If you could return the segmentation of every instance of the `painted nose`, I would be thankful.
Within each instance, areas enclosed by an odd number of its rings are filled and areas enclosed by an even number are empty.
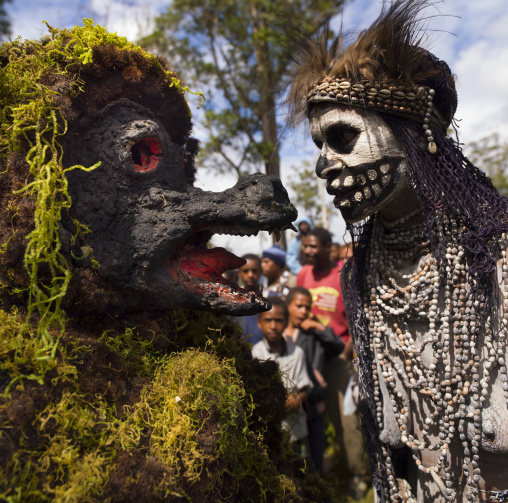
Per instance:
[[[347,165],[341,160],[334,159],[330,160],[322,155],[320,155],[316,164],[316,168],[315,169],[317,176],[323,179],[327,179],[333,172],[336,177],[338,174],[338,172],[342,171]]]

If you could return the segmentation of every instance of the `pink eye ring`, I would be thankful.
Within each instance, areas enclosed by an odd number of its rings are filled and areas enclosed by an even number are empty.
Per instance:
[[[147,137],[138,141],[131,147],[131,151],[134,171],[146,173],[155,170],[159,162],[162,151],[162,148],[157,137]]]

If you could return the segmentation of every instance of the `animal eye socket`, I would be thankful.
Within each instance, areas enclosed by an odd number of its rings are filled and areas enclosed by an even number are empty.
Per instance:
[[[157,137],[147,137],[137,141],[131,148],[131,152],[134,172],[148,172],[157,168],[162,152],[162,148]]]

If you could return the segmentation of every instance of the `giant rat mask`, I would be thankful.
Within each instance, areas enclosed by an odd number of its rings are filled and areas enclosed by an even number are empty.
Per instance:
[[[185,148],[173,142],[167,131],[148,108],[124,98],[111,104],[93,116],[88,116],[78,124],[66,145],[65,164],[92,165],[100,160],[101,166],[92,172],[74,171],[68,176],[70,193],[73,201],[70,215],[89,227],[92,232],[79,244],[82,250],[74,250],[74,256],[83,256],[89,248],[100,265],[98,275],[127,290],[122,302],[127,309],[193,307],[238,314],[253,314],[268,307],[263,298],[241,288],[222,277],[223,271],[242,266],[246,262],[223,248],[207,249],[207,242],[214,233],[252,235],[260,230],[277,231],[288,228],[296,214],[279,179],[258,174],[243,178],[232,188],[220,193],[206,192],[192,186],[186,178],[183,167]],[[88,266],[89,260],[76,260],[77,265]],[[71,232],[73,227],[68,220],[64,226]]]
[[[64,308],[73,313],[109,312],[190,307],[234,314],[253,314],[270,307],[264,299],[223,279],[222,272],[243,265],[244,260],[221,248],[208,249],[207,244],[213,233],[250,235],[262,230],[278,232],[288,228],[297,215],[279,179],[258,174],[242,178],[234,187],[221,193],[205,192],[193,186],[198,142],[191,137],[192,128],[191,113],[184,94],[189,90],[166,62],[89,21],[71,31],[55,30],[42,43],[6,44],[0,54],[0,65],[9,78],[1,96],[6,111],[2,125],[4,133],[14,131],[11,139],[6,133],[0,139],[6,154],[1,157],[0,197],[3,209],[0,234],[8,252],[0,256],[0,280],[10,287],[10,302],[24,303],[15,292],[34,291],[48,306],[62,295]],[[91,231],[77,238],[76,221]],[[24,250],[29,248],[35,256],[28,265]],[[26,74],[34,78],[27,90]],[[68,290],[64,279],[72,277]],[[56,223],[58,234],[51,234]],[[46,229],[41,223],[52,223]]]

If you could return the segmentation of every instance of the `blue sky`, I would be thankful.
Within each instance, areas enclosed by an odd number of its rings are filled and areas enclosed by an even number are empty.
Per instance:
[[[508,3],[504,0],[445,0],[428,9],[429,15],[437,15],[429,24],[430,41],[427,47],[438,57],[445,60],[457,76],[459,103],[456,118],[460,120],[459,138],[464,144],[496,132],[508,140]],[[62,28],[80,24],[83,17],[91,17],[95,21],[133,40],[150,31],[154,17],[168,5],[168,0],[13,0],[13,4],[6,4],[11,19],[13,35],[25,38],[38,38],[44,32],[43,19],[53,26]],[[283,182],[291,178],[290,166],[302,159],[302,150],[312,159],[312,145],[306,129],[291,132],[282,146]],[[380,0],[348,0],[342,20],[345,29],[365,28],[377,17],[381,4]],[[202,171],[197,184],[210,190],[223,190],[234,183],[234,177],[212,177]],[[256,250],[263,246],[261,239],[236,241],[231,238],[222,238],[221,244],[229,246],[238,253]],[[333,232],[341,240],[343,225],[339,219],[335,219]],[[197,137],[205,133],[196,126]]]

